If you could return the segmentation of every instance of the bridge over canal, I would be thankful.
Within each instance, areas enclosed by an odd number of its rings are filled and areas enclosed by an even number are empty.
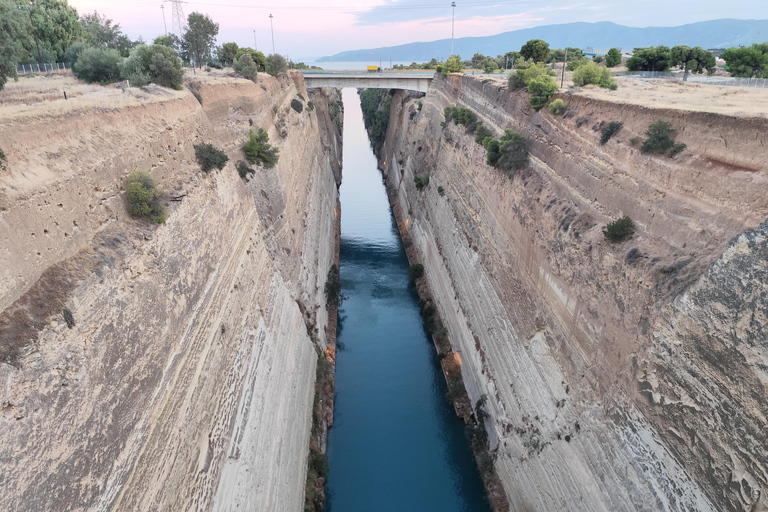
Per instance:
[[[426,92],[434,76],[434,72],[403,72],[391,71],[377,72],[355,71],[302,71],[307,89],[323,87],[336,88],[350,87],[357,88],[399,89]]]

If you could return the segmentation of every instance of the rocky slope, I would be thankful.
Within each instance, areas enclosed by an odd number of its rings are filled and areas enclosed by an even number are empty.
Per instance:
[[[221,77],[197,78],[188,83],[199,99],[187,92],[127,89],[123,94],[136,100],[112,109],[108,100],[95,108],[84,95],[45,111],[4,117],[0,135],[10,166],[0,177],[0,326],[1,378],[0,456],[3,490],[0,508],[11,511],[58,510],[299,510],[303,505],[316,364],[325,347],[327,319],[323,286],[334,255],[340,135],[326,113],[323,93],[313,93],[315,111],[296,112],[288,105],[299,94],[309,96],[299,76],[279,80],[260,74],[259,83]],[[124,177],[136,169],[150,170],[172,201],[166,223],[156,227],[127,217],[124,202]],[[233,168],[250,129],[265,128],[280,151],[279,164],[272,170],[258,169],[247,185]],[[194,161],[193,143],[210,142],[228,152],[231,161],[223,170],[204,175]],[[70,310],[76,325],[68,329],[61,312]]]
[[[388,186],[396,189],[397,207],[408,213],[408,231],[424,262],[426,274],[451,340],[462,361],[462,374],[473,404],[485,394],[489,440],[496,453],[495,463],[513,510],[766,510],[768,506],[768,411],[766,387],[768,301],[766,273],[766,223],[751,231],[768,217],[768,170],[766,166],[767,120],[637,107],[567,95],[568,111],[563,118],[531,111],[526,92],[513,93],[470,77],[453,76],[436,79],[427,95],[419,100],[399,90],[391,101],[389,129],[380,156]],[[530,144],[530,166],[511,179],[485,163],[485,150],[460,126],[442,122],[444,106],[470,107],[497,136],[507,127],[526,135]],[[642,155],[628,141],[659,119],[669,120],[689,149],[675,159]],[[639,229],[629,241],[612,245],[601,234],[606,223],[628,214]],[[605,146],[599,146],[601,122],[622,121],[625,127]],[[413,177],[429,174],[430,185],[419,191]]]

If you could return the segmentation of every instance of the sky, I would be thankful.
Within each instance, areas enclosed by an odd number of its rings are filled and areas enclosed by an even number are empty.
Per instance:
[[[181,3],[185,16],[194,11],[207,14],[220,25],[218,44],[233,41],[242,46],[256,47],[265,53],[272,53],[273,46],[270,25],[270,13],[274,29],[274,50],[295,60],[309,60],[343,51],[396,45],[419,41],[430,41],[450,38],[453,14],[454,37],[485,36],[523,28],[580,21],[587,22],[608,21],[636,27],[655,26],[673,26],[721,18],[768,19],[768,0],[627,0],[457,0],[455,9],[445,0],[250,0],[191,0]],[[172,7],[169,1],[153,0],[110,0],[69,0],[69,4],[83,14],[96,10],[121,25],[122,30],[134,40],[140,36],[148,41],[165,32],[163,17],[164,12],[168,31],[172,31]]]

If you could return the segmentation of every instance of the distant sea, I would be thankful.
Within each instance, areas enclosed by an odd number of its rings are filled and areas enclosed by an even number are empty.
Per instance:
[[[305,61],[305,64],[309,66],[318,66],[326,70],[363,70],[372,65],[380,66],[384,69],[390,68],[391,65],[409,65],[414,61],[393,61],[385,60],[380,61],[339,61],[317,62],[311,62]]]

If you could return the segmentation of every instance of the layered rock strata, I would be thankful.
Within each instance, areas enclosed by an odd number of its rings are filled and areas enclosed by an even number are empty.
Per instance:
[[[67,103],[59,114],[13,118],[0,127],[11,170],[0,178],[0,237],[5,241],[0,257],[0,340],[5,362],[0,367],[2,412],[0,434],[3,510],[299,510],[303,504],[317,357],[325,348],[328,321],[323,288],[334,254],[340,138],[323,107],[323,93],[312,93],[316,109],[296,113],[289,104],[299,94],[309,97],[300,77],[277,79],[260,75],[258,84],[232,78],[201,78],[187,83],[196,94],[159,89],[125,91],[140,99],[129,107],[96,109],[77,99]],[[136,169],[150,170],[170,199],[168,220],[158,227],[128,218],[124,210],[124,177]],[[247,184],[234,169],[250,129],[265,128],[281,156],[275,169],[257,168]],[[194,157],[193,145],[209,141],[227,152],[231,160],[223,170],[201,173]],[[76,325],[68,329],[62,311],[69,310]]]
[[[513,510],[763,510],[768,504],[768,407],[766,400],[766,330],[765,225],[751,233],[768,215],[767,120],[629,106],[567,94],[568,112],[562,118],[530,110],[526,92],[514,93],[471,77],[437,78],[423,99],[398,90],[391,102],[390,125],[380,156],[388,184],[396,188],[398,207],[409,214],[408,231],[424,262],[425,271],[455,351],[460,355],[464,381],[473,404],[485,394],[488,434],[496,454],[495,463]],[[530,166],[510,177],[486,164],[486,152],[463,127],[442,120],[446,106],[470,107],[497,136],[507,127],[522,133],[530,142]],[[689,149],[674,159],[644,155],[628,142],[660,118],[670,122]],[[609,243],[601,232],[607,223],[628,214],[638,229],[626,243]],[[599,145],[600,129],[610,121],[622,121],[623,129],[604,146]],[[429,185],[419,190],[413,177],[430,175]]]

